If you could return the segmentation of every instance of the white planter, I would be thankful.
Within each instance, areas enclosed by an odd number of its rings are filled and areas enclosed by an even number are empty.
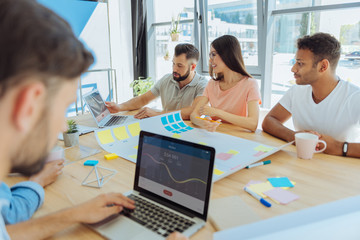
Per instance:
[[[70,147],[75,146],[79,144],[79,132],[75,132],[77,133],[63,133],[64,143],[65,147]]]

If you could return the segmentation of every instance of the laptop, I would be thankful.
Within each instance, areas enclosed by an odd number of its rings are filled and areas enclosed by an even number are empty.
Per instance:
[[[92,91],[83,95],[83,99],[84,101],[87,105],[91,113],[97,124],[100,128],[104,127],[117,125],[132,121],[134,120],[133,116],[120,116],[112,115],[108,109],[107,108],[104,101],[99,92],[96,88],[95,90]]]
[[[141,131],[140,133],[133,191],[124,194],[135,201],[135,210],[124,209],[124,211],[111,218],[90,226],[102,235],[109,239],[125,239],[130,240],[144,239],[148,240],[157,239],[164,239],[173,232],[177,231],[189,237],[195,233],[205,225],[207,219],[210,195],[212,183],[212,177],[215,155],[215,149],[211,147],[164,136],[149,132]]]

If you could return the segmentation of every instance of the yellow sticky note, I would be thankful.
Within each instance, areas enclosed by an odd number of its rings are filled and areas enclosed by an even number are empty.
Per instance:
[[[106,144],[111,143],[115,141],[111,133],[111,131],[109,128],[108,130],[104,130],[104,131],[97,132],[98,137],[101,143],[102,144]]]
[[[126,130],[125,126],[121,126],[121,127],[114,128],[113,130],[115,137],[119,140],[123,140],[129,138],[129,136]]]
[[[262,193],[265,192],[274,188],[271,184],[270,182],[262,182],[264,183],[254,184],[249,186],[248,188],[261,196],[261,197],[266,198],[267,196]]]
[[[181,135],[176,133],[171,136],[174,138],[181,138]]]
[[[135,159],[136,161],[137,157],[137,154],[133,154],[135,155],[131,155],[128,157]]]
[[[214,174],[217,175],[222,175],[224,172],[218,169],[214,169]]]
[[[111,153],[111,154],[104,155],[104,158],[107,160],[109,160],[114,159],[119,157],[114,153]]]
[[[134,136],[138,136],[141,130],[139,122],[135,123],[128,125],[128,129],[129,129],[131,135]]]
[[[138,145],[133,147],[134,149],[138,149]]]
[[[202,142],[198,142],[198,144],[204,145],[208,145],[206,143]]]
[[[227,153],[235,155],[239,153],[238,151],[234,150],[229,150]]]
[[[260,145],[255,148],[253,149],[256,151],[267,152],[272,150],[274,148],[268,147],[266,147],[262,145]]]

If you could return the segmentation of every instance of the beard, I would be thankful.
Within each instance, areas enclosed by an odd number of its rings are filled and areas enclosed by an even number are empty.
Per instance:
[[[32,130],[20,145],[20,150],[11,157],[12,168],[11,172],[21,173],[26,176],[30,176],[35,174],[39,172],[43,169],[46,159],[49,153],[49,139],[47,130],[49,125],[49,115],[46,110],[40,115],[41,119],[37,122]]]
[[[178,82],[185,81],[183,80],[187,79],[190,73],[190,66],[188,70],[183,76],[176,72],[173,72],[173,79]],[[175,74],[179,75],[179,77],[174,77],[174,73]]]

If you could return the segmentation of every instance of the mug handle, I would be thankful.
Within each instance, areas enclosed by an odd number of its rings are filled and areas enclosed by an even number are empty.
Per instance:
[[[322,140],[318,140],[318,143],[323,143],[324,145],[324,147],[320,150],[313,152],[315,153],[319,153],[323,152],[326,148],[327,146],[326,142]]]

